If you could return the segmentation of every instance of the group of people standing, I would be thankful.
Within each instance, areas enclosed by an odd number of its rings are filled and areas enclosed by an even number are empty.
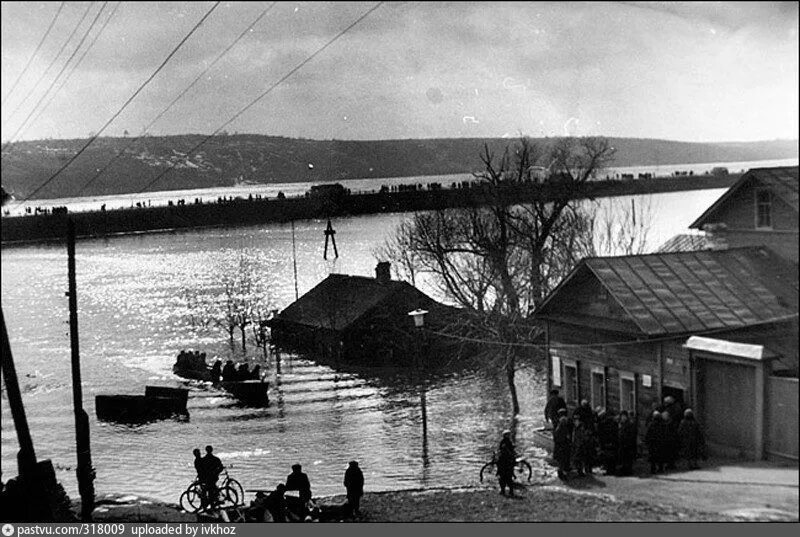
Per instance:
[[[303,472],[301,464],[293,464],[291,473],[287,476],[286,482],[278,484],[274,490],[268,494],[259,491],[249,509],[249,516],[256,521],[264,521],[268,512],[274,522],[301,521],[313,518],[311,504],[312,497],[310,481],[307,474]],[[347,493],[347,502],[340,513],[349,516],[360,515],[360,499],[363,495],[364,487],[364,477],[357,461],[350,461],[344,477],[344,483]],[[288,497],[284,495],[288,491],[299,491],[298,497]]]
[[[559,479],[566,480],[574,468],[579,476],[593,473],[593,467],[600,466],[609,475],[629,476],[633,474],[633,465],[638,455],[638,435],[636,418],[623,409],[617,416],[599,406],[593,412],[587,400],[582,400],[570,417],[566,403],[557,390],[552,390],[545,411],[545,417],[553,428],[553,457],[557,464]],[[705,457],[705,443],[702,429],[690,409],[683,410],[680,405],[672,396],[666,396],[662,405],[655,404],[652,413],[647,419],[644,439],[652,473],[676,468],[676,462],[682,456],[687,460],[689,469],[699,468],[698,460]]]

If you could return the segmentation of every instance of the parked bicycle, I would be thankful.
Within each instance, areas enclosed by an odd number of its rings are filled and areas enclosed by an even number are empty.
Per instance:
[[[210,493],[198,478],[189,485],[189,486],[182,494],[179,502],[182,509],[190,513],[199,513],[212,509],[232,507],[239,505],[240,501],[244,501],[244,491],[240,483],[229,476],[227,470],[223,470],[221,475],[225,477],[217,488],[216,498],[210,498]]]
[[[531,466],[524,457],[516,457],[514,472],[515,479],[522,480],[527,476],[527,481],[530,481],[532,477],[532,468]],[[480,471],[480,481],[483,482],[485,476],[495,476],[497,473],[497,454],[493,453],[492,460],[483,465]]]

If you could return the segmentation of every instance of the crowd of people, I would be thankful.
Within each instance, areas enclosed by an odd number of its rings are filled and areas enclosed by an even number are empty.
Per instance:
[[[553,427],[553,457],[557,464],[559,478],[566,481],[574,469],[578,477],[593,473],[595,467],[601,467],[607,475],[632,476],[634,463],[638,456],[638,430],[635,416],[624,410],[617,415],[600,407],[592,410],[587,400],[582,400],[570,416],[566,403],[557,390],[552,390],[545,409],[545,418]],[[661,404],[655,403],[645,425],[644,442],[652,474],[675,469],[680,458],[686,459],[689,470],[699,468],[699,460],[707,458],[703,432],[691,409],[683,409],[681,404],[671,396],[666,396]]]
[[[223,367],[221,360],[217,359],[211,367],[211,379],[214,384],[219,383],[221,380],[232,381],[261,380],[261,368],[257,363],[251,371],[248,363],[244,362],[240,363],[238,369],[232,360],[228,360]]]
[[[294,464],[284,483],[279,483],[272,492],[259,491],[245,512],[246,519],[260,523],[267,520],[267,515],[275,522],[320,520],[324,511],[313,502],[310,480],[307,474],[303,472],[301,464]],[[342,519],[360,515],[360,500],[364,492],[364,475],[357,461],[350,461],[343,480],[347,501],[343,506],[327,507],[328,516],[333,519]],[[213,505],[214,499],[218,497],[218,490],[217,482],[224,466],[221,460],[213,454],[213,447],[209,445],[206,449],[206,455],[202,457],[199,449],[193,449],[195,458],[194,463],[198,480],[206,493],[209,505]],[[297,491],[297,496],[286,496],[288,491]]]

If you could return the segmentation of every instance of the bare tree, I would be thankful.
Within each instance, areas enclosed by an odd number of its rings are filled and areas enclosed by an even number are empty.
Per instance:
[[[615,152],[606,138],[558,138],[546,146],[522,137],[514,149],[507,148],[499,158],[485,146],[481,158],[484,168],[475,175],[484,198],[483,203],[470,207],[415,214],[410,223],[402,225],[383,251],[415,277],[425,276],[444,299],[465,309],[468,321],[452,328],[453,332],[470,340],[488,340],[500,343],[485,349],[492,362],[506,371],[514,415],[519,414],[519,404],[515,386],[516,344],[533,339],[538,329],[526,318],[557,283],[583,256],[592,253],[592,220],[580,207],[579,198],[584,185],[609,163]],[[538,188],[533,201],[520,204],[515,196],[523,182],[529,188]],[[545,164],[550,170],[549,178],[539,186],[534,179],[531,167]]]
[[[629,199],[611,198],[604,203],[596,202],[589,213],[594,231],[594,245],[595,255],[635,255],[645,253],[649,246],[649,238],[653,216],[652,200],[650,196],[643,196],[638,198],[633,197]]]

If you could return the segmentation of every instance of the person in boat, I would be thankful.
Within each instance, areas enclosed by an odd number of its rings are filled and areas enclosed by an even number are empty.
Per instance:
[[[237,375],[237,380],[241,381],[245,381],[250,379],[251,374],[249,369],[249,365],[245,362],[240,364],[238,368]]]
[[[222,374],[223,380],[228,381],[233,381],[237,380],[237,375],[236,368],[232,360],[228,360],[225,364],[222,370]]]
[[[211,373],[211,379],[214,384],[219,384],[222,374],[222,364],[221,360],[217,359],[214,363],[211,368],[210,375]]]
[[[255,367],[251,370],[250,375],[250,379],[255,380],[261,380],[261,374],[260,365],[255,365]]]
[[[181,350],[178,355],[177,357],[176,364],[179,368],[186,368],[187,362],[187,356],[185,350]]]

